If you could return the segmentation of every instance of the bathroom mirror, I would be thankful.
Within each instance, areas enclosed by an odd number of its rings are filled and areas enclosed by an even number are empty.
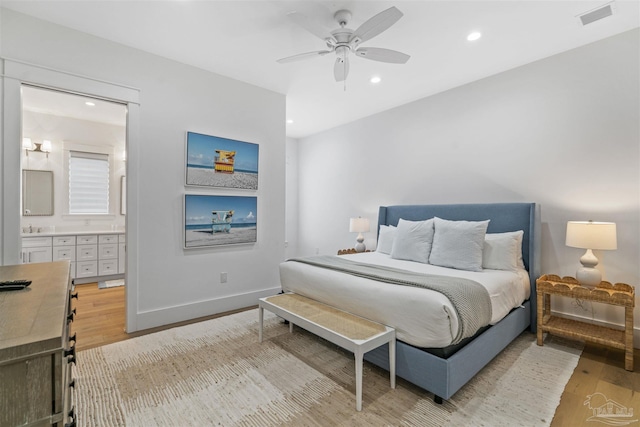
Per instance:
[[[22,214],[25,216],[52,216],[54,212],[53,193],[53,172],[42,170],[23,170],[22,179]]]

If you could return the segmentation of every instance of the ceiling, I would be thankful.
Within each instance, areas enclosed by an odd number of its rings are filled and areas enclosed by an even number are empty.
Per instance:
[[[635,28],[640,27],[640,2],[636,0],[615,0],[613,15],[585,26],[579,22],[578,15],[604,5],[608,1],[519,1],[306,1],[217,1],[213,0],[133,1],[112,0],[58,1],[19,1],[1,0],[2,6],[23,13],[284,94],[287,98],[287,135],[294,138],[303,137],[458,86]],[[351,55],[351,69],[346,84],[334,82],[333,73],[334,54],[288,64],[276,63],[277,59],[297,54],[327,48],[323,41],[293,22],[286,14],[293,11],[306,15],[310,21],[325,28],[327,33],[337,28],[332,14],[339,9],[349,9],[353,16],[348,27],[355,29],[369,18],[394,5],[405,15],[386,31],[362,45],[398,50],[412,56],[405,65],[380,63]],[[467,41],[466,36],[473,31],[481,31],[482,37],[474,42]],[[377,85],[368,81],[374,74],[383,79]]]

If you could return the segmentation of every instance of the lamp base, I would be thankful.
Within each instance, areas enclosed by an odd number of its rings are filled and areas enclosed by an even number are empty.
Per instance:
[[[357,238],[357,242],[355,246],[356,253],[357,252],[363,252],[367,249],[366,248],[363,242],[364,242],[364,236],[360,233]]]
[[[586,287],[592,288],[597,286],[601,282],[602,276],[600,271],[594,268],[586,267],[582,267],[577,270],[576,274],[576,278],[580,284]]]

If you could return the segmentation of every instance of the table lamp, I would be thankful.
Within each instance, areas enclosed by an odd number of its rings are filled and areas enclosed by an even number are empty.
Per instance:
[[[602,278],[601,272],[594,267],[598,264],[598,260],[591,250],[595,249],[606,250],[613,250],[617,249],[616,224],[609,222],[579,221],[568,221],[566,233],[566,245],[572,247],[586,249],[585,253],[580,259],[582,267],[577,270],[576,279],[583,285],[589,287],[594,287],[600,283]]]
[[[364,240],[362,233],[370,230],[369,220],[366,218],[359,217],[357,218],[350,218],[350,222],[349,231],[358,233],[357,242],[355,246],[356,252],[364,252],[366,248],[363,242]]]

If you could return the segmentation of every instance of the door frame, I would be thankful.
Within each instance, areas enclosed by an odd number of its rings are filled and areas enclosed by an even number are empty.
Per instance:
[[[127,159],[126,169],[127,183],[126,199],[127,213],[125,220],[126,250],[125,329],[127,333],[137,331],[137,297],[138,271],[137,267],[139,218],[137,200],[139,178],[138,174],[139,168],[140,89],[135,88],[6,58],[0,58],[0,66],[2,82],[0,86],[0,95],[2,102],[0,106],[3,125],[0,148],[1,159],[0,166],[0,175],[3,183],[0,189],[2,196],[0,203],[0,228],[2,236],[0,240],[0,265],[18,264],[21,246],[20,239],[20,187],[15,184],[20,182],[20,165],[22,122],[21,88],[23,84],[98,98],[120,103],[127,107],[126,143]]]

